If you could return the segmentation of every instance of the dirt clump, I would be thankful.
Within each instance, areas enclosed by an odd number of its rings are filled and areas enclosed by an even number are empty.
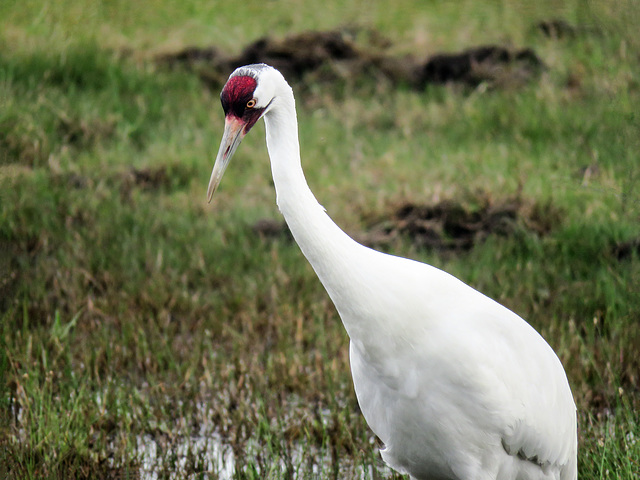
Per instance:
[[[628,260],[632,258],[634,254],[640,257],[640,236],[626,241],[622,241],[615,244],[613,248],[613,254],[619,261]]]
[[[538,235],[546,235],[560,220],[560,213],[552,208],[525,201],[520,195],[500,200],[493,199],[486,194],[471,202],[464,203],[451,200],[445,200],[429,205],[406,202],[395,208],[387,218],[374,222],[361,240],[366,244],[375,247],[385,247],[401,239],[409,239],[416,247],[446,251],[466,251],[481,243],[491,235],[510,236],[522,232],[532,232]]]
[[[235,67],[254,63],[267,63],[278,69],[287,77],[299,78],[306,72],[316,70],[331,62],[354,61],[363,57],[352,40],[345,32],[334,30],[322,32],[305,32],[280,39],[265,37],[247,46],[235,61]]]
[[[525,83],[530,79],[535,76],[544,68],[544,64],[532,49],[512,50],[499,46],[491,45],[468,49],[460,53],[446,54],[437,54],[428,59],[420,74],[420,81],[422,86],[432,83],[460,82],[474,86],[486,81],[496,83],[503,83],[510,82]]]
[[[475,47],[458,53],[438,53],[428,57],[406,56],[394,56],[388,53],[391,42],[376,31],[350,28],[325,31],[308,31],[280,38],[264,37],[248,45],[236,56],[230,56],[213,46],[201,48],[189,47],[177,52],[156,57],[159,63],[173,67],[183,65],[198,72],[203,81],[212,88],[217,90],[223,85],[231,71],[240,66],[255,63],[267,63],[278,69],[291,81],[296,81],[308,74],[316,74],[315,80],[353,79],[371,77],[379,81],[387,81],[394,85],[407,85],[416,89],[423,89],[429,83],[459,82],[473,87],[482,82],[508,83],[509,78],[515,78],[519,84],[533,80],[544,67],[544,63],[531,48],[518,50],[492,45]],[[364,36],[367,43],[366,48],[358,39]]]
[[[266,219],[258,219],[251,227],[252,232],[264,240],[271,239],[271,240],[282,239],[289,241],[294,240],[286,223],[282,220]]]

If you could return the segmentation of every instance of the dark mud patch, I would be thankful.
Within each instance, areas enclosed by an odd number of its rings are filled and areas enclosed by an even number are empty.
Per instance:
[[[264,219],[260,219],[254,223],[251,227],[252,232],[264,240],[274,240],[281,239],[289,242],[293,242],[293,237],[286,223],[282,220]]]
[[[177,52],[156,57],[159,63],[170,67],[185,66],[199,73],[205,83],[216,90],[223,85],[231,71],[240,66],[253,63],[267,63],[279,69],[289,80],[296,81],[309,74],[315,75],[314,81],[348,79],[352,81],[368,77],[398,85],[404,84],[422,90],[427,84],[454,82],[475,86],[482,82],[493,82],[504,85],[510,83],[525,83],[534,79],[544,67],[544,63],[530,47],[520,50],[494,45],[482,46],[455,53],[439,53],[425,57],[411,56],[397,57],[388,53],[391,42],[375,31],[359,29],[338,29],[340,30],[303,32],[282,38],[264,37],[248,45],[236,56],[231,56],[214,46],[202,48],[189,47]]]
[[[430,205],[407,202],[395,207],[391,213],[383,219],[373,223],[366,234],[361,238],[362,242],[373,247],[386,247],[398,241],[407,240],[417,247],[443,251],[466,251],[471,249],[493,235],[507,237],[526,232],[542,236],[548,234],[561,220],[561,212],[548,205],[541,205],[523,199],[520,195],[500,200],[494,199],[488,195],[484,194],[479,197],[466,202],[446,200]]]
[[[460,82],[472,86],[476,86],[483,82],[487,82],[502,86],[523,84],[536,77],[545,66],[533,49],[529,48],[518,50],[512,50],[501,46],[489,45],[466,50],[459,53],[433,55],[424,66],[419,77],[422,86],[432,83]]]
[[[133,184],[145,190],[152,190],[170,187],[171,179],[167,167],[163,166],[157,166],[159,167],[135,168],[131,168],[123,177],[123,183]]]
[[[616,258],[620,261],[628,260],[634,256],[640,257],[640,237],[616,243],[613,248],[613,253]]]
[[[184,66],[199,73],[203,81],[213,89],[217,90],[225,83],[230,72],[240,66],[256,63],[266,63],[278,69],[291,81],[296,81],[309,74],[316,74],[315,81],[342,79],[366,74],[392,78],[397,81],[414,76],[417,72],[413,63],[391,58],[384,53],[391,43],[375,31],[346,29],[302,32],[281,38],[263,37],[248,45],[236,56],[229,55],[214,46],[204,47],[189,47],[176,53],[160,55],[157,59],[160,64],[171,67]],[[359,46],[356,38],[366,36],[367,50]]]

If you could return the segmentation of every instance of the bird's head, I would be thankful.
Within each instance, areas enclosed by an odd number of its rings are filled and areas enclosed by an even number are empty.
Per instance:
[[[255,64],[238,68],[230,76],[221,93],[221,101],[225,116],[225,128],[210,180],[207,194],[209,203],[220,182],[226,168],[232,156],[244,137],[260,118],[268,112],[276,95],[275,88],[276,83],[275,78],[282,75],[275,69],[265,64]]]

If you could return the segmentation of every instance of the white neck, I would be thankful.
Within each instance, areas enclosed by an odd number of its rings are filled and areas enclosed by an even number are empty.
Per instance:
[[[294,97],[290,87],[285,84],[264,117],[266,128],[266,139],[277,198],[277,203],[298,245],[312,266],[336,306],[340,309],[341,299],[348,289],[349,277],[347,265],[353,267],[353,263],[365,248],[355,242],[334,223],[316,199],[307,184],[301,165]]]

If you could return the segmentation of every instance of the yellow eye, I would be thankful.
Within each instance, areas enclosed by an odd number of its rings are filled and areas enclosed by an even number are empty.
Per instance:
[[[253,108],[256,104],[256,99],[252,99],[248,101],[246,105],[247,108]]]

